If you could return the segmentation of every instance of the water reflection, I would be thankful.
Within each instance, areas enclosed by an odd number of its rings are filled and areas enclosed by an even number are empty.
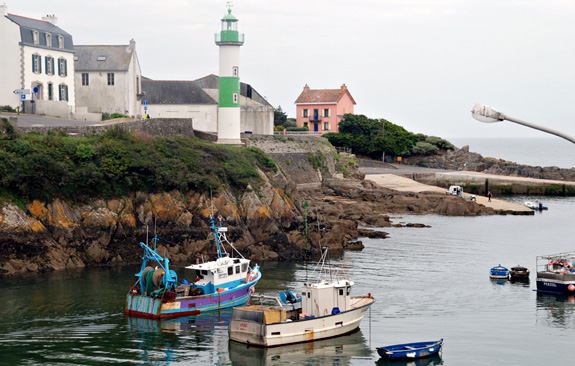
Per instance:
[[[559,295],[537,292],[537,323],[550,327],[564,329],[575,329],[575,297],[573,296]]]
[[[350,365],[352,358],[373,356],[373,352],[369,347],[361,331],[360,330],[348,335],[325,340],[268,348],[254,347],[250,347],[245,344],[231,341],[229,344],[229,354],[233,365],[250,365],[250,366],[290,364],[323,365]]]
[[[436,354],[430,357],[411,360],[395,360],[393,361],[381,358],[376,362],[376,365],[381,366],[424,366],[439,365],[443,365],[443,361],[440,354]]]

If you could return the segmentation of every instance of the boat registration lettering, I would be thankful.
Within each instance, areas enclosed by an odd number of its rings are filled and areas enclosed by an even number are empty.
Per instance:
[[[239,330],[242,331],[247,331],[248,327],[248,324],[244,322],[240,322],[239,325]]]
[[[543,282],[544,286],[555,287],[557,287],[555,283],[549,282]]]

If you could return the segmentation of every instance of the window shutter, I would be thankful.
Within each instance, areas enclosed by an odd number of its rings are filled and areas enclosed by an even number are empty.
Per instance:
[[[38,55],[38,63],[37,68],[38,66],[38,72],[41,73],[42,73],[42,69],[41,65],[42,67],[41,61],[41,57],[42,56]]]
[[[64,72],[64,76],[67,76],[68,75],[67,70],[67,60],[64,60],[64,69],[65,67]]]
[[[61,102],[62,98],[62,85],[57,86],[59,87],[59,99]]]
[[[45,57],[45,73],[48,74],[49,67],[48,66],[49,57]]]
[[[32,70],[35,74],[36,70],[36,60],[35,55],[32,55]]]
[[[65,88],[66,92],[66,101],[69,101],[68,89],[68,85],[67,84]]]
[[[60,76],[62,75],[61,70],[61,63],[59,58],[58,61],[58,75]]]

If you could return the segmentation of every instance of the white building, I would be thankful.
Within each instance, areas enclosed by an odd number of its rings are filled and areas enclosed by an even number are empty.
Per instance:
[[[147,103],[144,107],[148,109],[141,112],[147,114],[152,118],[172,118],[193,119],[193,129],[207,132],[217,132],[217,117],[218,103],[205,92],[193,81],[165,80],[152,80],[144,78],[142,82],[142,88],[145,94],[143,100]]]
[[[274,127],[274,107],[249,84],[240,82],[240,133],[250,132],[254,134],[273,135]],[[215,100],[219,100],[220,84],[220,78],[212,74],[194,81],[200,87]]]
[[[141,70],[136,51],[136,42],[132,39],[128,45],[74,45],[75,55],[75,64],[76,102],[78,114],[83,113],[119,113],[132,116],[136,116],[140,113],[142,92],[141,85]]]
[[[27,101],[34,100],[26,103],[27,112],[63,117],[67,117],[74,111],[75,101],[73,52],[74,48],[72,36],[58,27],[57,19],[53,14],[38,20],[7,13],[7,5],[0,5],[0,105],[9,105],[15,108],[22,105],[21,96],[13,92],[19,89],[29,90],[29,94],[25,94]]]

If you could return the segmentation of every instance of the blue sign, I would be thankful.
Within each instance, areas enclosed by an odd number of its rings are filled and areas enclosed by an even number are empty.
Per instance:
[[[147,110],[147,106],[145,106],[144,108],[145,112]]]
[[[26,99],[26,95],[25,94],[21,94],[21,99],[24,100]]]
[[[146,100],[144,100],[143,103],[144,105],[148,105],[148,101]]]

